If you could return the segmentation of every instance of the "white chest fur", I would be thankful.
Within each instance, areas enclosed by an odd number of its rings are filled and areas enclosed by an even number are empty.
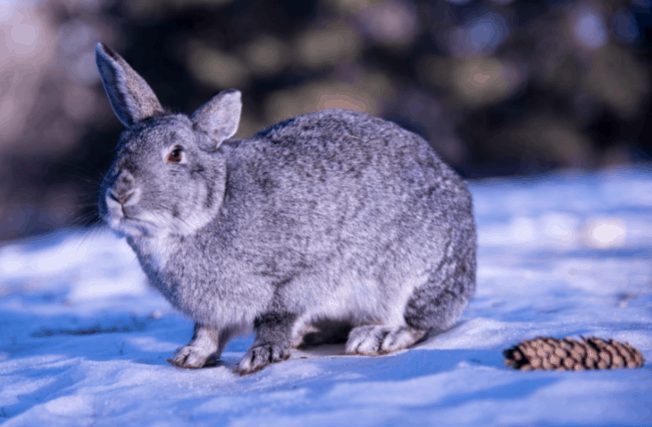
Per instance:
[[[141,243],[141,249],[144,259],[153,270],[160,271],[164,269],[173,255],[178,249],[178,240],[168,236],[145,238]]]

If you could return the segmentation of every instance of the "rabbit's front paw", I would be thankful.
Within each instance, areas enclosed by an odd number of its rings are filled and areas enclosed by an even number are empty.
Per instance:
[[[281,361],[290,357],[290,350],[285,346],[274,344],[259,344],[261,345],[256,345],[249,349],[245,355],[241,360],[237,368],[237,372],[241,375],[245,375],[254,372],[263,368],[269,364]]]
[[[199,346],[188,345],[178,349],[174,357],[168,360],[168,362],[178,367],[184,368],[195,369],[215,365],[216,361],[216,357],[215,353],[209,352]]]

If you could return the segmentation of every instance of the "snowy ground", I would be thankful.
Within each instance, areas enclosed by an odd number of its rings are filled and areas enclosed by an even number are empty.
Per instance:
[[[652,360],[652,166],[588,174],[571,173],[516,180],[492,180],[473,183],[480,238],[478,293],[459,325],[411,350],[384,357],[344,357],[336,346],[295,353],[292,359],[242,379],[230,371],[252,339],[247,337],[232,342],[226,349],[223,366],[195,371],[174,368],[165,361],[191,335],[191,322],[174,311],[154,290],[148,288],[131,251],[106,230],[61,232],[0,247],[0,423],[7,425],[219,425],[311,426],[326,425],[652,425],[652,370],[649,362],[643,369],[585,372],[517,372],[503,366],[501,350],[525,338],[543,335],[562,337],[592,334],[629,341]]]

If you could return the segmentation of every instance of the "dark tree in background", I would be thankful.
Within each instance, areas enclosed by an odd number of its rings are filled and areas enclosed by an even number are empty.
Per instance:
[[[289,116],[325,108],[350,108],[388,118],[426,137],[441,155],[466,177],[535,173],[565,167],[591,168],[649,159],[652,137],[650,104],[652,4],[651,0],[488,0],[484,1],[334,0],[249,0],[55,0],[29,1],[9,0],[0,4],[0,238],[10,238],[62,226],[93,222],[98,182],[109,163],[120,128],[103,95],[94,65],[93,46],[99,39],[120,51],[153,86],[163,103],[188,113],[219,90],[234,86],[244,92],[244,113],[239,136],[245,136]]]

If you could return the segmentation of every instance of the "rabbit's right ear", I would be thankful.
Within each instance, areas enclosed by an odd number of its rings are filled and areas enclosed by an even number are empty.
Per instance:
[[[141,120],[162,113],[163,109],[158,99],[148,84],[120,55],[101,43],[97,43],[95,51],[96,55],[96,61],[103,85],[113,110],[115,114],[126,128]]]

